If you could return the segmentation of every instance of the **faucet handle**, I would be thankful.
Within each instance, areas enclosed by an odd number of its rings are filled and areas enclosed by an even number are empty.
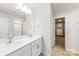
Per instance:
[[[32,35],[32,34],[29,35],[31,39]]]

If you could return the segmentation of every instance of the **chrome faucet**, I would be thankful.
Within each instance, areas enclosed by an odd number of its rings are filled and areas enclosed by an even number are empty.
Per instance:
[[[30,34],[29,36],[31,39],[32,35],[32,34]]]
[[[7,42],[10,43],[11,43],[13,38],[14,37],[10,37],[8,36],[9,41]]]
[[[33,34],[28,34],[27,32],[27,37],[28,35],[31,39],[32,35]]]
[[[12,42],[12,38],[13,37],[9,38],[9,42],[7,43],[11,43]]]

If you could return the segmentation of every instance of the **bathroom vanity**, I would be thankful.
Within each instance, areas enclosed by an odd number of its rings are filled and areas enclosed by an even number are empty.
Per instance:
[[[18,40],[15,41],[2,47],[0,47],[0,56],[39,56],[42,50],[42,35],[35,35],[31,37],[26,37],[22,39]]]

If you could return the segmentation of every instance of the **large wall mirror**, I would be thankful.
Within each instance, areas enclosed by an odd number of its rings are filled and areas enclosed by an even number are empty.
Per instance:
[[[14,23],[14,36],[18,36],[23,34],[23,30],[21,29],[23,29],[22,24],[16,23]]]
[[[13,33],[14,31],[13,35],[16,36],[22,36],[27,34],[27,31],[26,31],[28,27],[27,28],[27,23],[26,19],[21,19],[23,20],[17,20],[13,21],[13,29],[14,27]]]
[[[27,4],[23,3],[25,4],[22,3],[19,7],[19,4],[15,3],[3,3],[1,4],[0,5],[0,42],[5,41],[7,41],[7,39],[11,39],[14,37],[19,36],[21,36],[29,34],[33,34],[35,31],[35,24],[34,13],[31,12],[33,12],[31,8],[29,7],[32,5]],[[6,39],[4,39],[5,37]]]
[[[3,16],[1,17],[0,18],[0,44],[4,43],[6,41],[7,43],[8,40],[7,39],[9,38],[10,34],[10,23],[11,23],[9,19]]]
[[[9,31],[9,20],[3,17],[0,17],[0,39],[2,39],[8,37]]]

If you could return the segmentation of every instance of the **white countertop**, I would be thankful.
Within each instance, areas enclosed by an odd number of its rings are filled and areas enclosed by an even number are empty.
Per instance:
[[[24,46],[29,44],[41,37],[43,36],[41,35],[34,35],[34,36],[30,38],[28,36],[27,38],[16,41],[9,44],[7,44],[4,46],[0,47],[0,56],[5,56],[13,52],[18,49],[19,49]]]

